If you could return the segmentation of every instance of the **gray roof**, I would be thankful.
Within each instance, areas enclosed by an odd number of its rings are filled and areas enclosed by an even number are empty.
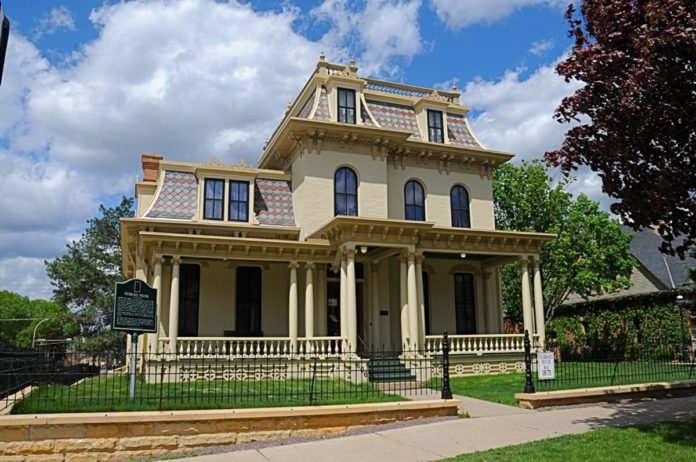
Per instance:
[[[671,256],[660,252],[659,248],[663,241],[660,235],[654,231],[649,229],[645,229],[636,232],[628,227],[623,227],[623,231],[633,233],[634,235],[631,245],[631,253],[636,258],[668,288],[672,288],[672,283],[670,279],[670,273],[676,287],[682,287],[688,280],[688,268],[691,266],[696,266],[696,258],[691,257],[687,257],[683,260],[676,256]]]

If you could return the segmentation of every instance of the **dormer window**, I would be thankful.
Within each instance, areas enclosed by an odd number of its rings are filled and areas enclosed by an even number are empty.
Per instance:
[[[241,181],[229,180],[229,205],[228,220],[231,221],[248,222],[248,199],[249,183],[245,181]]]
[[[224,187],[225,181],[221,179],[212,179],[208,178],[205,179],[204,200],[204,211],[203,218],[213,220],[223,220],[224,202]]]
[[[354,124],[356,123],[356,98],[355,91],[350,89],[338,88],[338,122]]]
[[[439,143],[444,143],[443,126],[443,116],[441,111],[431,110],[427,110],[428,122],[428,133],[430,142]]]

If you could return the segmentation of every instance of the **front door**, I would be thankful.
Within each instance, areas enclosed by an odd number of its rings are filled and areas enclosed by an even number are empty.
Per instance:
[[[472,335],[476,333],[475,305],[474,282],[474,277],[472,273],[455,273],[454,277],[455,297],[456,334],[460,335]]]
[[[261,328],[261,319],[262,269],[258,267],[237,267],[236,292],[236,335],[241,336],[253,336],[258,337],[263,336]]]
[[[331,280],[327,280],[327,336],[341,336],[340,315],[340,285],[339,281]]]

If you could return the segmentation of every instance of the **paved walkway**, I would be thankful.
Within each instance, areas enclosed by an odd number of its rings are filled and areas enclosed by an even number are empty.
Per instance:
[[[464,419],[455,419],[363,434],[248,450],[239,450],[232,452],[182,459],[192,462],[240,462],[323,461],[339,462],[344,461],[397,461],[401,462],[437,460],[455,455],[528,442],[562,435],[583,433],[598,428],[671,420],[678,420],[696,417],[696,396],[691,397],[643,401],[619,404],[600,404],[541,410],[516,412],[510,414]],[[491,408],[484,412],[493,412]]]

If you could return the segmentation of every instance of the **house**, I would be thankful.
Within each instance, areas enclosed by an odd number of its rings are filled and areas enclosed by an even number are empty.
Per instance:
[[[373,351],[386,349],[401,357],[441,355],[444,331],[449,333],[454,374],[497,372],[522,368],[523,336],[503,334],[499,267],[517,258],[522,264],[521,284],[525,327],[532,335],[535,347],[545,345],[539,253],[550,234],[502,231],[495,229],[491,176],[493,169],[514,156],[485,148],[473,135],[457,90],[442,91],[361,77],[353,61],[347,66],[328,63],[323,57],[265,146],[255,168],[241,161],[231,166],[214,159],[206,163],[180,162],[149,154],[142,155],[143,180],[136,184],[137,210],[135,218],[122,220],[123,273],[146,281],[158,289],[159,330],[146,339],[149,350],[200,360],[270,355],[291,360],[319,356],[324,359],[360,362]]]

